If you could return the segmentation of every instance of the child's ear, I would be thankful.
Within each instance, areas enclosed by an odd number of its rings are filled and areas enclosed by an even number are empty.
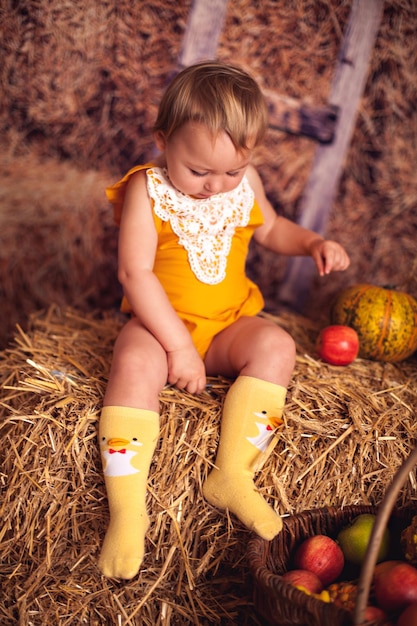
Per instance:
[[[164,152],[166,145],[166,139],[163,132],[161,131],[156,131],[154,134],[154,141],[157,148],[160,152]]]

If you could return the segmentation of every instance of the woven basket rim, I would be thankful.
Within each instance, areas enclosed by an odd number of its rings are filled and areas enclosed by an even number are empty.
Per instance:
[[[361,513],[370,513],[377,514],[379,506],[375,505],[360,505],[332,506],[308,510],[283,518],[283,527],[281,532],[273,541],[268,541],[252,533],[249,539],[247,550],[248,567],[254,583],[254,600],[257,610],[273,625],[315,626],[316,624],[325,625],[351,626],[353,622],[353,615],[346,610],[331,603],[327,603],[307,594],[283,581],[281,573],[274,573],[271,568],[277,564],[272,552],[277,544],[277,549],[286,552],[281,559],[285,561],[285,556],[291,553],[295,544],[308,535],[313,526],[320,529],[330,522],[331,527],[341,526]],[[406,518],[417,512],[417,504],[411,504],[393,511],[392,518]],[[297,529],[294,536],[294,525]],[[302,532],[297,536],[298,529]]]

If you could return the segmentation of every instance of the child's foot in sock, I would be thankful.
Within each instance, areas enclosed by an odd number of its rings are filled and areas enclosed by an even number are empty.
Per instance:
[[[105,406],[102,411],[99,430],[99,437],[110,516],[110,521],[99,560],[99,567],[105,576],[118,578],[129,579],[136,575],[143,560],[145,536],[149,525],[149,520],[146,508],[146,490],[148,473],[159,430],[159,416],[155,412],[127,407]]]
[[[106,577],[114,578],[131,579],[138,573],[144,554],[144,549],[145,535],[149,525],[148,515],[143,512],[129,512],[123,511],[118,515],[116,514],[112,516],[104,541],[99,560],[99,568]]]
[[[227,509],[235,515],[249,529],[255,531],[258,535],[267,540],[273,539],[282,529],[282,521],[279,515],[270,507],[262,496],[258,493],[251,477],[240,474],[236,475],[228,475],[214,468],[203,486],[204,497],[213,505],[221,509]]]

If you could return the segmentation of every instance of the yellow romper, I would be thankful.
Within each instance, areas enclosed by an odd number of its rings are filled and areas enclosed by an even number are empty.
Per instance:
[[[119,225],[127,185],[132,174],[140,170],[146,169],[148,193],[152,203],[155,225],[158,235],[158,243],[153,271],[161,283],[173,307],[186,326],[200,355],[204,358],[213,337],[240,317],[257,315],[264,307],[264,300],[258,287],[246,276],[245,267],[249,243],[255,228],[263,223],[262,213],[245,176],[236,189],[204,199],[197,199],[179,192],[171,184],[166,171],[149,163],[131,169],[118,183],[106,189],[107,198],[113,204],[115,220]],[[125,297],[120,308],[124,312],[132,311]]]

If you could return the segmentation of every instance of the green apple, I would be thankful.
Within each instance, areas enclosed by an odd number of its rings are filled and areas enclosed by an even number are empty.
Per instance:
[[[363,563],[369,541],[376,518],[374,514],[362,514],[353,519],[352,523],[341,530],[337,536],[337,540],[344,554],[346,560],[354,564],[361,565]],[[385,529],[378,554],[377,562],[384,560],[388,554],[389,542],[389,531]]]

